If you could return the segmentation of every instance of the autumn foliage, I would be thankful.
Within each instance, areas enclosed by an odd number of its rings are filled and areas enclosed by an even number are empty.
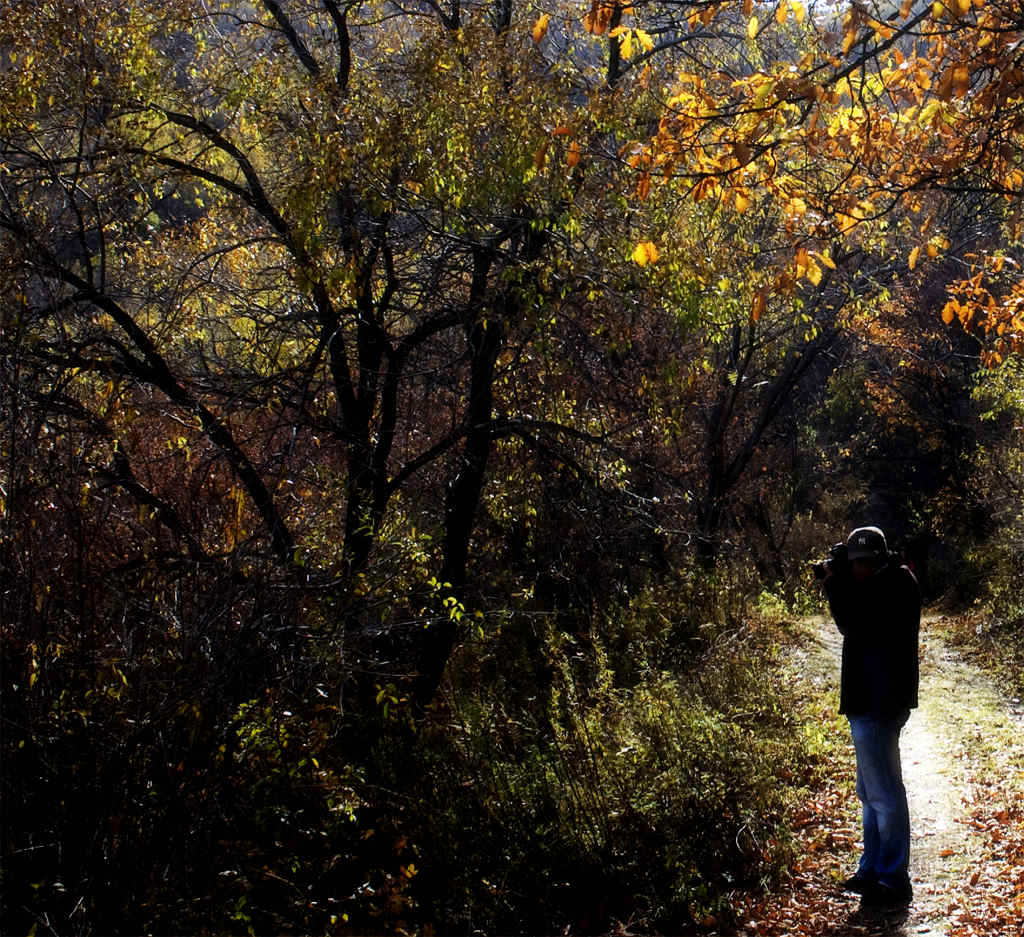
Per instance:
[[[439,2],[18,2],[0,24],[0,619],[3,637],[4,924],[23,932],[299,933],[608,930],[617,922],[675,932],[728,921],[746,893],[776,882],[794,857],[788,834],[817,775],[792,769],[822,756],[782,677],[783,607],[812,608],[805,562],[868,510],[921,562],[930,596],[954,588],[1018,625],[1020,447],[1021,341],[1019,10],[1007,3],[907,4],[901,9],[741,3],[539,5]]]

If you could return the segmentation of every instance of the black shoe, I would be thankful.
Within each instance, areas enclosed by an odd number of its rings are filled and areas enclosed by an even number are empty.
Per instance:
[[[862,907],[873,910],[881,911],[900,910],[907,908],[912,901],[913,897],[912,887],[908,878],[906,882],[894,885],[877,881],[862,892]]]
[[[877,878],[873,872],[867,871],[868,872],[858,870],[855,874],[841,883],[841,888],[846,891],[858,894],[863,895],[874,886],[877,885]]]

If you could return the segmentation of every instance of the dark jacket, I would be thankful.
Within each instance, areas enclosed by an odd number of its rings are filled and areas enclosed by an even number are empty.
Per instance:
[[[918,644],[921,604],[919,588],[915,577],[908,567],[889,562],[867,580],[857,581],[846,572],[830,576],[824,583],[833,617],[844,638],[842,655],[840,713],[848,715],[891,715],[917,706],[919,677]]]

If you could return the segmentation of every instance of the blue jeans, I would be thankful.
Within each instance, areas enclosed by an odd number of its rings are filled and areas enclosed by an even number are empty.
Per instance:
[[[875,875],[883,885],[898,886],[908,881],[910,843],[910,825],[906,791],[903,783],[899,747],[899,735],[909,716],[909,709],[893,715],[849,717],[857,764],[857,793],[863,805],[863,828],[864,850],[859,867],[861,873]]]

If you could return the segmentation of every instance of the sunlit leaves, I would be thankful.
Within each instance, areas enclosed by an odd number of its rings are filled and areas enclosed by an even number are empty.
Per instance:
[[[534,43],[540,43],[547,33],[550,19],[550,15],[545,12],[540,15],[536,21],[532,29],[532,36]]]
[[[659,257],[659,252],[655,244],[650,241],[642,241],[636,245],[633,251],[632,256],[633,261],[639,265],[644,266],[655,263]]]
[[[654,48],[654,41],[650,34],[641,28],[632,28],[624,26],[618,26],[609,32],[609,37],[618,40],[620,55],[627,60],[632,59],[637,53],[637,46],[641,52],[651,52]]]
[[[727,80],[716,72],[678,74],[644,164],[654,179],[681,180],[694,201],[722,200],[742,216],[756,200],[759,209],[781,211],[791,231],[814,240],[838,238],[901,253],[912,271],[927,251],[933,257],[934,242],[917,246],[898,243],[901,224],[891,223],[914,205],[918,187],[987,187],[1016,200],[1021,189],[1017,159],[1021,133],[1013,118],[1024,82],[1013,53],[1020,32],[1005,10],[964,0],[921,10],[906,2],[897,15],[881,21],[856,4],[844,12],[841,31],[822,42],[796,40],[793,48],[773,61],[768,35],[801,29],[821,37],[836,24],[816,22],[801,4],[782,0],[770,11],[747,3],[731,7],[743,18],[752,62],[743,77]],[[814,285],[819,276],[811,266],[799,264],[800,274]]]

